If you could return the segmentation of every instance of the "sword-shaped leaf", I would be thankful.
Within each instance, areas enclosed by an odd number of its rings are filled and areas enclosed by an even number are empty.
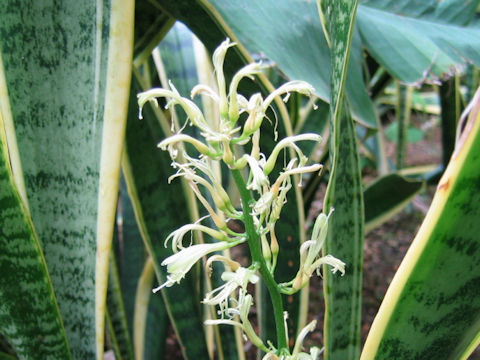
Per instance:
[[[9,1],[0,3],[0,43],[12,116],[16,131],[31,215],[45,258],[64,323],[69,344],[74,358],[83,359],[95,359],[95,281],[96,223],[98,199],[100,157],[107,58],[108,31],[110,22],[110,2]]]
[[[479,235],[480,231],[480,181],[480,91],[477,91],[471,114],[458,141],[450,162],[439,184],[430,208],[424,221],[393,280],[373,324],[360,359],[466,359],[480,342],[480,275],[478,266],[480,259]]]
[[[329,229],[323,253],[333,255],[346,263],[345,273],[343,277],[333,274],[325,266],[324,271],[324,289],[326,308],[324,330],[326,359],[357,359],[360,351],[360,331],[363,243],[363,209],[362,186],[356,137],[354,125],[343,97],[344,85],[346,81],[349,54],[357,5],[358,1],[353,0],[333,1],[322,1],[318,4],[325,20],[329,40],[332,59],[331,86],[331,98],[330,155],[332,167],[324,205],[325,213],[336,208],[330,219]]]
[[[19,357],[31,359],[45,359],[50,358],[71,359],[70,349],[68,345],[64,328],[43,254],[31,218],[18,193],[13,179],[2,117],[0,112],[0,264],[0,332],[4,335]],[[5,359],[10,359],[9,355],[1,353],[0,358]],[[0,88],[0,96],[4,95]]]

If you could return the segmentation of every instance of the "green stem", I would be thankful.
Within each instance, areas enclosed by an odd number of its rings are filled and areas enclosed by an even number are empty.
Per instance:
[[[253,262],[260,264],[259,271],[265,283],[269,293],[273,308],[276,328],[278,352],[282,354],[282,349],[288,349],[284,317],[284,310],[282,298],[279,288],[268,268],[265,260],[262,254],[259,234],[256,232],[252,216],[250,216],[251,209],[250,205],[254,203],[249,190],[247,190],[245,182],[239,170],[232,170],[233,177],[239,191],[242,202],[243,214],[243,220],[245,227],[249,247]]]

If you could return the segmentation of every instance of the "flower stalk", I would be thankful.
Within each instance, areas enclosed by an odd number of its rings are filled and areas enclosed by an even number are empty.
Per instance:
[[[321,141],[320,135],[310,133],[287,137],[279,141],[269,156],[262,153],[260,128],[275,97],[283,95],[286,102],[292,91],[311,97],[315,89],[305,81],[290,81],[276,89],[264,99],[260,93],[254,94],[248,99],[237,91],[243,78],[252,78],[263,70],[260,63],[247,64],[234,75],[228,89],[222,68],[227,50],[235,45],[227,39],[218,47],[213,56],[218,92],[206,85],[201,84],[194,87],[191,92],[191,98],[200,93],[209,96],[218,107],[219,119],[206,119],[201,110],[192,100],[182,97],[171,82],[170,89],[153,89],[137,95],[140,109],[148,102],[158,106],[157,98],[165,98],[167,106],[181,105],[187,116],[185,123],[176,133],[160,142],[159,147],[169,152],[176,173],[169,178],[169,182],[179,177],[184,178],[209,215],[192,224],[187,224],[172,232],[165,241],[165,247],[170,239],[173,253],[162,262],[167,272],[166,281],[152,291],[156,292],[180,282],[195,264],[206,257],[207,274],[213,261],[222,262],[226,269],[220,277],[225,283],[205,294],[203,304],[218,307],[220,318],[206,321],[205,325],[231,325],[242,329],[245,336],[258,348],[266,353],[264,359],[281,359],[288,360],[303,359],[316,360],[321,350],[313,346],[309,354],[301,352],[304,337],[315,328],[315,322],[310,323],[299,333],[294,349],[290,350],[285,320],[288,315],[284,310],[282,294],[293,294],[307,285],[312,274],[319,271],[322,264],[329,264],[334,272],[344,273],[344,263],[330,255],[320,256],[327,230],[328,216],[321,214],[315,224],[311,240],[304,243],[300,249],[300,266],[295,278],[287,283],[277,284],[274,275],[278,255],[281,249],[275,231],[275,227],[287,198],[287,193],[293,186],[291,178],[295,174],[317,173],[323,166],[319,164],[308,164],[308,160],[296,143],[300,141]],[[276,343],[267,340],[268,347],[255,332],[248,315],[253,304],[253,297],[248,292],[248,284],[257,283],[261,278],[265,284],[271,300],[276,328]],[[218,177],[218,170],[222,164],[230,170],[242,203],[235,205]],[[223,251],[246,242],[250,252],[250,266],[243,267]],[[281,152],[287,148],[293,149],[294,156],[275,179],[272,175]],[[186,234],[195,231],[199,231],[208,235],[214,242],[184,245],[183,241]],[[235,232],[227,226],[230,219],[243,221],[244,232]],[[201,138],[182,133],[187,123],[200,129]],[[207,217],[215,224],[211,226],[200,224]],[[237,150],[250,142],[250,152]]]

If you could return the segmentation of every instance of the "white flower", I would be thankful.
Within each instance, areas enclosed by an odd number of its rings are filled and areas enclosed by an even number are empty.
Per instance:
[[[293,357],[298,355],[303,345],[303,342],[307,334],[315,329],[316,325],[316,320],[313,320],[300,331],[295,342],[295,345],[292,354]]]
[[[176,283],[179,283],[185,276],[194,264],[203,257],[213,252],[224,250],[233,246],[237,245],[240,241],[232,242],[221,241],[223,242],[193,245],[183,249],[179,252],[172,255],[165,259],[161,264],[163,266],[167,266],[167,271],[168,273],[166,282],[152,291],[156,292],[165,287],[170,287]]]
[[[250,314],[250,309],[253,303],[253,299],[251,295],[242,290],[239,293],[239,295],[236,308],[230,308],[225,311],[229,312],[232,316],[237,315],[241,321],[237,321],[229,319],[207,320],[203,323],[206,325],[218,325],[223,324],[236,326],[242,329],[247,337],[252,343],[255,346],[265,352],[268,352],[268,348],[264,345],[262,340],[258,336],[255,332],[248,318],[249,312]]]
[[[312,264],[312,269],[316,269],[318,273],[320,266],[324,264],[331,266],[331,270],[334,274],[338,271],[340,272],[342,276],[345,274],[345,263],[342,261],[329,254],[325,256],[320,258],[316,261],[316,262]]]
[[[308,283],[309,279],[315,271],[320,275],[320,267],[324,264],[331,266],[332,273],[340,272],[343,277],[345,270],[345,263],[331,255],[327,255],[321,258],[321,251],[327,235],[328,229],[328,220],[333,210],[332,208],[328,216],[322,213],[317,217],[312,234],[312,238],[301,245],[300,250],[300,267],[295,278],[290,282],[292,285],[292,292],[297,291],[302,288]]]
[[[178,142],[187,142],[191,144],[202,154],[209,156],[216,156],[210,151],[209,147],[200,141],[188,135],[182,134],[177,134],[167,138],[158,144],[157,146],[163,150],[166,150],[170,146]]]
[[[307,166],[303,166],[289,169],[291,166],[287,166],[287,170],[281,173],[273,185],[272,184],[271,191],[275,193],[273,194],[278,194],[281,185],[285,180],[288,177],[295,174],[300,174],[319,171],[323,166],[319,164],[312,164],[314,165]],[[297,159],[293,159],[290,163],[289,165],[293,163],[292,162],[296,160]]]
[[[283,139],[275,146],[264,167],[264,171],[267,176],[273,169],[275,165],[278,156],[281,150],[286,147],[292,147],[297,153],[298,157],[300,161],[298,166],[303,166],[306,162],[307,158],[300,149],[296,146],[295,142],[307,140],[319,142],[321,140],[321,136],[317,134],[310,133],[303,134],[294,136],[290,136]]]
[[[264,111],[266,111],[269,106],[276,96],[281,96],[279,95],[287,94],[283,99],[284,103],[287,101],[291,92],[296,92],[308,96],[312,96],[315,90],[312,85],[304,81],[295,80],[286,83],[281,86],[275,90],[265,99],[264,104]]]
[[[138,99],[138,104],[140,108],[140,119],[141,117],[141,110],[145,103],[152,100],[156,101],[156,98],[161,97],[166,98],[171,100],[167,104],[179,104],[184,110],[190,120],[192,124],[198,127],[203,131],[209,133],[212,131],[208,126],[205,120],[202,112],[194,102],[188,99],[181,96],[171,82],[169,84],[172,90],[169,90],[161,88],[155,88],[141,93],[137,95]]]
[[[274,199],[274,195],[271,191],[267,191],[256,201],[252,209],[252,211],[251,215],[256,216],[257,216],[261,215],[269,210],[272,203]]]
[[[213,172],[209,165],[206,163],[207,159],[194,159],[185,154],[184,153],[184,158],[189,162],[182,164],[174,162],[172,166],[179,169],[175,175],[173,175],[169,178],[169,182],[174,178],[182,176],[190,182],[203,185],[209,192],[217,208],[223,211],[229,216],[236,216],[238,213],[233,206],[229,197],[222,185]],[[211,183],[204,178],[196,174],[194,169],[197,169],[203,172],[207,176]]]
[[[219,287],[206,294],[203,303],[211,305],[220,305],[222,309],[226,309],[228,306],[228,302],[229,296],[239,287],[245,291],[249,282],[254,284],[258,282],[259,278],[256,274],[256,270],[239,267],[235,272],[225,271],[221,277],[225,283]]]
[[[264,173],[263,169],[261,168],[259,163],[256,159],[249,155],[243,155],[247,161],[251,171],[252,179],[250,183],[248,184],[247,189],[256,191],[260,193],[262,192],[263,187],[268,186],[269,182],[268,177]]]
[[[253,63],[245,66],[236,73],[232,79],[229,89],[229,98],[230,102],[229,107],[229,118],[232,125],[238,120],[240,111],[237,97],[237,90],[240,80],[246,77],[253,79],[253,75],[261,72],[261,63]]]
[[[187,224],[174,231],[166,238],[165,243],[166,247],[168,242],[172,238],[172,249],[175,253],[179,248],[180,250],[184,249],[182,242],[183,238],[187,232],[194,231],[201,231],[206,233],[212,237],[220,241],[227,241],[228,237],[224,233],[217,230],[212,229],[206,226],[196,223],[192,224]],[[202,217],[199,221],[203,219]]]
[[[235,43],[230,43],[230,39],[228,38],[220,44],[214,52],[212,59],[216,75],[217,83],[219,94],[219,111],[222,118],[226,118],[228,115],[228,105],[226,93],[226,86],[224,74],[223,69],[223,65],[226,53],[229,48],[236,45]]]
[[[263,99],[260,93],[254,93],[250,98],[246,110],[249,115],[245,122],[242,134],[240,138],[243,139],[247,138],[257,130],[259,129],[263,121],[265,114],[263,103]]]

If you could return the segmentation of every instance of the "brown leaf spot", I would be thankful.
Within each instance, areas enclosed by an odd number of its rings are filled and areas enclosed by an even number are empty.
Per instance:
[[[450,183],[450,179],[446,179],[448,180],[444,181],[438,185],[437,191],[447,191],[449,187]]]

